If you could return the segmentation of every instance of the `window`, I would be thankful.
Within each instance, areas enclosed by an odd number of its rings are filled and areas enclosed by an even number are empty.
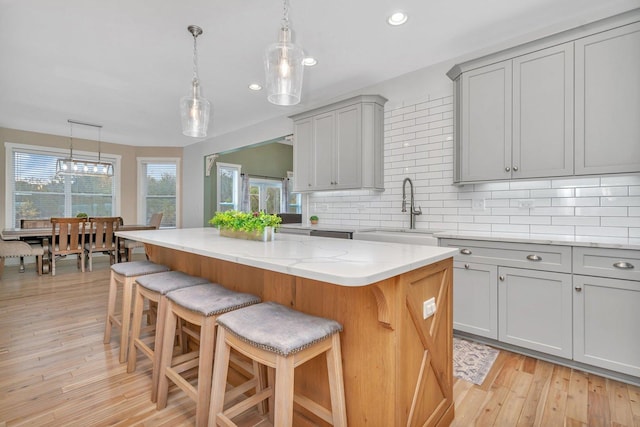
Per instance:
[[[138,200],[138,222],[148,224],[153,213],[163,213],[161,228],[175,228],[179,222],[178,214],[179,198],[179,159],[173,158],[138,158]]]
[[[253,212],[264,211],[270,214],[281,213],[282,181],[280,180],[273,180],[249,177],[250,197],[250,211]]]
[[[52,148],[6,143],[6,188],[7,204],[5,214],[6,227],[19,227],[20,219],[26,219],[74,216],[81,211],[91,216],[114,216],[119,212],[117,187],[119,170],[119,156],[110,155],[102,155],[102,160],[114,164],[114,177],[96,176],[56,176],[56,162],[58,158],[68,157],[68,151]],[[75,151],[73,158],[95,160],[95,154]]]
[[[216,190],[217,196],[217,211],[221,212],[229,210],[239,210],[239,199],[240,175],[241,165],[222,163],[216,163],[217,167],[217,186]]]

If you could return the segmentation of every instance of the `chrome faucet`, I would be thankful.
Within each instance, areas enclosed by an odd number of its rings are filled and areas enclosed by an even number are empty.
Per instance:
[[[403,191],[402,208],[401,212],[406,212],[406,183],[408,182],[410,186],[410,229],[415,229],[415,216],[423,214],[422,213],[420,205],[416,210],[414,204],[414,188],[411,179],[407,177],[403,182]]]

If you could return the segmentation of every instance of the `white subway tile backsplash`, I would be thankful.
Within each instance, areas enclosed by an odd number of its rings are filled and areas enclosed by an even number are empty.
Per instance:
[[[576,189],[570,188],[564,188],[562,189],[550,189],[538,190],[534,189],[530,190],[530,194],[532,198],[545,197],[574,197]]]
[[[640,196],[634,196],[632,197],[605,197],[601,198],[601,206],[640,206]]]
[[[576,235],[583,236],[591,236],[614,237],[628,237],[628,229],[623,227],[586,227],[576,226]]]
[[[552,182],[552,187],[555,188],[578,187],[595,187],[600,186],[600,178],[570,178],[568,179],[557,179]]]
[[[631,175],[627,176],[604,176],[601,178],[602,186],[611,186],[624,185],[622,186],[629,185],[633,186],[636,185],[640,185],[640,175]]]
[[[414,184],[416,205],[422,206],[423,214],[417,217],[417,228],[439,230],[514,233],[531,233],[549,235],[605,236],[612,238],[640,238],[640,175],[575,177],[551,179],[519,180],[460,185],[453,185],[453,98],[450,92],[432,96],[425,95],[412,101],[396,102],[394,107],[388,102],[384,114],[384,160],[385,192],[369,190],[315,193],[308,195],[305,203],[311,212],[317,212],[322,218],[323,224],[368,227],[409,227],[409,213],[401,213],[402,183],[405,177],[410,177]],[[317,205],[323,207],[321,212],[316,210]],[[482,199],[483,205],[473,203]]]
[[[575,212],[576,216],[627,216],[627,208],[623,207],[576,207]]]
[[[634,195],[629,193],[630,188],[626,187],[597,187],[593,188],[578,188],[575,190],[576,194],[576,197],[591,197],[614,196],[621,196]]]

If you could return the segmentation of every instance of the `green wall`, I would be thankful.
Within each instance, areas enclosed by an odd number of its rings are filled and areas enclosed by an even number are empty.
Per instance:
[[[253,175],[273,177],[287,177],[287,171],[293,171],[293,148],[291,145],[274,142],[261,144],[224,153],[220,153],[215,162],[237,164],[242,165],[241,172],[246,174]],[[211,170],[210,176],[204,176],[204,225],[208,226],[209,219],[213,217],[216,209],[217,194],[216,193],[217,183],[216,166],[215,163]],[[203,157],[203,163],[206,167],[206,159]],[[184,191],[190,191],[186,187]]]

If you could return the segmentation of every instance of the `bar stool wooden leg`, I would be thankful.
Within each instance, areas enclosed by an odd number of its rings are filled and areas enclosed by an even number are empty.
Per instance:
[[[115,277],[114,278],[115,272],[111,271],[109,286],[108,300],[107,307],[107,318],[105,323],[105,327],[103,343],[108,344],[111,338],[112,326],[114,321],[113,317],[115,313],[115,307],[117,292],[117,285]]]

